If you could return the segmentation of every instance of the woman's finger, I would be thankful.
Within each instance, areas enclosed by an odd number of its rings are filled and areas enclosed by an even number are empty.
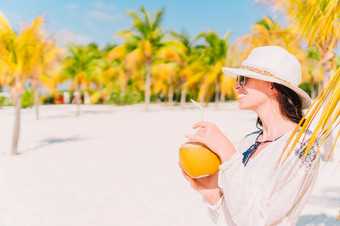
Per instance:
[[[205,144],[204,141],[205,141],[204,137],[197,135],[186,135],[184,136],[190,140],[199,142]]]
[[[193,129],[196,129],[200,127],[203,128],[210,126],[212,124],[210,122],[202,121],[201,121],[197,123],[193,126]]]
[[[194,135],[195,135],[203,137],[205,136],[207,132],[206,131],[206,130],[199,129]]]

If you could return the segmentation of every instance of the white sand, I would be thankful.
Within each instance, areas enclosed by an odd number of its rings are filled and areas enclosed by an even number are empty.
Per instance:
[[[19,150],[21,154],[17,156],[9,156],[14,120],[14,108],[0,108],[0,225],[13,226],[102,226],[111,225],[144,226],[182,226],[191,225],[202,226],[212,225],[208,217],[200,195],[192,189],[182,176],[178,166],[178,147],[187,140],[183,135],[193,133],[192,125],[200,120],[200,111],[189,103],[184,111],[177,107],[151,105],[151,112],[145,112],[143,105],[118,107],[110,106],[82,106],[83,114],[79,117],[75,116],[75,105],[41,106],[41,120],[35,121],[34,109],[23,109],[22,114],[22,123]],[[310,200],[303,212],[299,225],[333,225],[340,208],[340,165],[338,168],[340,145],[336,144],[336,160],[322,168],[316,187]],[[213,103],[206,109],[205,120],[215,122],[236,145],[244,135],[255,130],[256,115],[251,112],[238,110],[237,103],[222,104],[219,110],[215,109]]]

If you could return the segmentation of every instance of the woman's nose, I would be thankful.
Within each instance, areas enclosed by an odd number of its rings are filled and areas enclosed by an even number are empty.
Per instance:
[[[239,83],[240,82],[236,82],[233,86],[233,88],[237,90],[238,89],[241,87]]]

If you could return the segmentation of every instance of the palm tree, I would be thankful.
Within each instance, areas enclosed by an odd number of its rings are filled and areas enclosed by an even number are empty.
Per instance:
[[[53,67],[56,66],[55,62],[60,60],[59,58],[63,51],[57,47],[52,37],[45,38],[41,35],[37,35],[36,39],[37,44],[35,48],[34,56],[31,57],[34,59],[32,70],[32,76],[31,85],[34,91],[34,103],[36,111],[36,119],[39,120],[39,88],[41,84],[41,76]]]
[[[196,48],[197,47],[193,45],[195,40],[191,40],[187,32],[183,31],[180,33],[173,32],[172,30],[171,35],[180,41],[181,45],[176,45],[181,48],[176,48],[178,55],[179,75],[179,84],[181,87],[180,107],[183,108],[186,101],[186,96],[189,88],[193,88],[192,86],[196,83],[197,73],[201,72],[204,68],[199,61],[199,58],[201,54],[201,50]],[[201,75],[197,77],[202,77]]]
[[[206,75],[203,79],[202,85],[200,89],[199,96],[200,102],[208,101],[215,92],[215,102],[217,107],[218,105],[220,96],[221,88],[221,84],[224,79],[231,79],[225,77],[221,70],[222,66],[224,66],[226,58],[228,48],[229,44],[227,43],[231,32],[227,32],[223,38],[221,38],[213,31],[208,32],[199,34],[195,39],[198,40],[203,37],[207,45],[208,46],[202,46],[203,48],[201,59],[206,67]],[[221,94],[224,96],[224,93]]]
[[[228,50],[227,61],[227,66],[238,66],[245,57],[248,56],[252,49],[259,46],[276,45],[281,46],[286,49],[290,52],[294,54],[302,63],[306,61],[306,55],[305,51],[301,47],[301,39],[297,38],[297,36],[290,27],[284,28],[279,25],[276,21],[269,17],[265,17],[255,23],[251,28],[252,32],[244,35],[235,40],[230,46]]]
[[[127,68],[128,65],[130,65],[130,61],[125,59],[130,59],[127,57],[128,51],[127,46],[124,44],[120,46],[116,46],[109,51],[104,58],[104,65],[101,78],[101,84],[103,87],[103,89],[98,91],[93,95],[94,99],[98,99],[102,97],[104,103],[108,103],[112,93],[114,91],[120,95],[120,98],[124,98],[127,93],[127,88],[131,73],[133,68]]]
[[[166,96],[167,94],[168,98],[168,102],[173,104],[173,101],[176,83],[179,68],[177,64],[173,62],[166,62],[158,61],[160,62],[155,61],[152,67],[152,72],[155,79],[153,86],[153,91],[156,93],[162,93],[162,95]]]
[[[145,65],[145,56],[141,47],[140,43],[133,33],[124,31],[117,32],[117,34],[125,40],[122,45],[117,46],[108,52],[106,57],[108,65],[104,72],[107,78],[111,78],[111,81],[117,81],[113,83],[106,87],[107,91],[105,92],[111,92],[113,88],[119,92],[121,97],[127,96],[128,83],[132,82],[139,85],[141,79],[139,75],[143,70],[143,66]],[[145,90],[145,84],[138,90]],[[145,76],[142,77],[145,82]]]
[[[162,77],[168,81],[170,86],[169,89],[169,102],[172,102],[175,91],[176,92],[175,88],[177,87],[177,96],[179,96],[181,91],[181,107],[184,104],[187,90],[187,77],[191,75],[186,70],[189,65],[193,63],[194,54],[193,53],[193,49],[190,43],[186,42],[188,40],[188,36],[186,33],[178,34],[172,31],[171,34],[180,40],[169,40],[164,42],[162,47],[159,50],[157,54],[157,58],[161,60],[161,62],[169,64],[168,65],[167,69],[172,68],[173,72],[168,75],[171,77]],[[195,71],[191,71],[192,74]]]
[[[39,43],[36,37],[41,37],[43,34],[42,28],[43,22],[43,17],[37,16],[31,25],[26,25],[20,34],[13,31],[5,16],[0,11],[0,55],[3,69],[5,73],[6,81],[10,86],[14,95],[15,111],[15,120],[12,145],[11,154],[15,155],[18,154],[18,147],[20,127],[20,122],[21,100],[24,85],[28,79],[31,79],[37,61],[36,56],[36,48]]]
[[[260,0],[263,2],[273,4],[275,10],[280,10],[286,14],[289,18],[291,27],[296,28],[295,32],[306,39],[311,47],[313,45],[318,48],[320,54],[323,73],[323,85],[325,88],[334,71],[334,61],[335,55],[333,51],[340,38],[340,22],[339,18],[340,2],[336,0],[309,1],[301,0]],[[329,156],[333,146],[333,141],[331,136],[325,143],[325,156]]]
[[[64,62],[63,69],[64,69],[62,73],[71,80],[71,84],[70,88],[76,90],[76,94],[74,96],[77,107],[76,115],[78,116],[80,115],[81,93],[82,88],[86,92],[90,89],[93,82],[96,82],[98,73],[102,72],[99,67],[100,62],[97,60],[101,57],[97,50],[96,46],[90,44],[89,46],[74,45],[68,46],[69,54]]]
[[[42,87],[43,87],[53,95],[54,99],[58,99],[59,95],[59,92],[57,88],[57,85],[63,83],[68,78],[64,75],[66,74],[61,73],[60,63],[59,62],[55,62],[53,67],[44,73],[40,76],[39,81],[42,85]]]
[[[130,44],[135,44],[129,46],[134,47],[135,55],[142,55],[143,60],[145,65],[146,72],[145,81],[145,103],[146,109],[148,112],[150,100],[151,80],[151,68],[154,57],[156,52],[162,45],[162,41],[164,34],[160,26],[164,12],[165,8],[155,12],[152,19],[146,11],[144,7],[140,7],[139,12],[131,11],[128,12],[128,16],[133,20],[133,23],[130,30],[126,31],[121,31],[117,33],[119,36],[123,36]]]

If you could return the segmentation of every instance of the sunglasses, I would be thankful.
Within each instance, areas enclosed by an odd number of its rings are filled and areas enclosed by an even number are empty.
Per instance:
[[[236,81],[241,85],[239,86],[244,86],[246,83],[246,77],[244,76],[238,75],[236,79]]]

